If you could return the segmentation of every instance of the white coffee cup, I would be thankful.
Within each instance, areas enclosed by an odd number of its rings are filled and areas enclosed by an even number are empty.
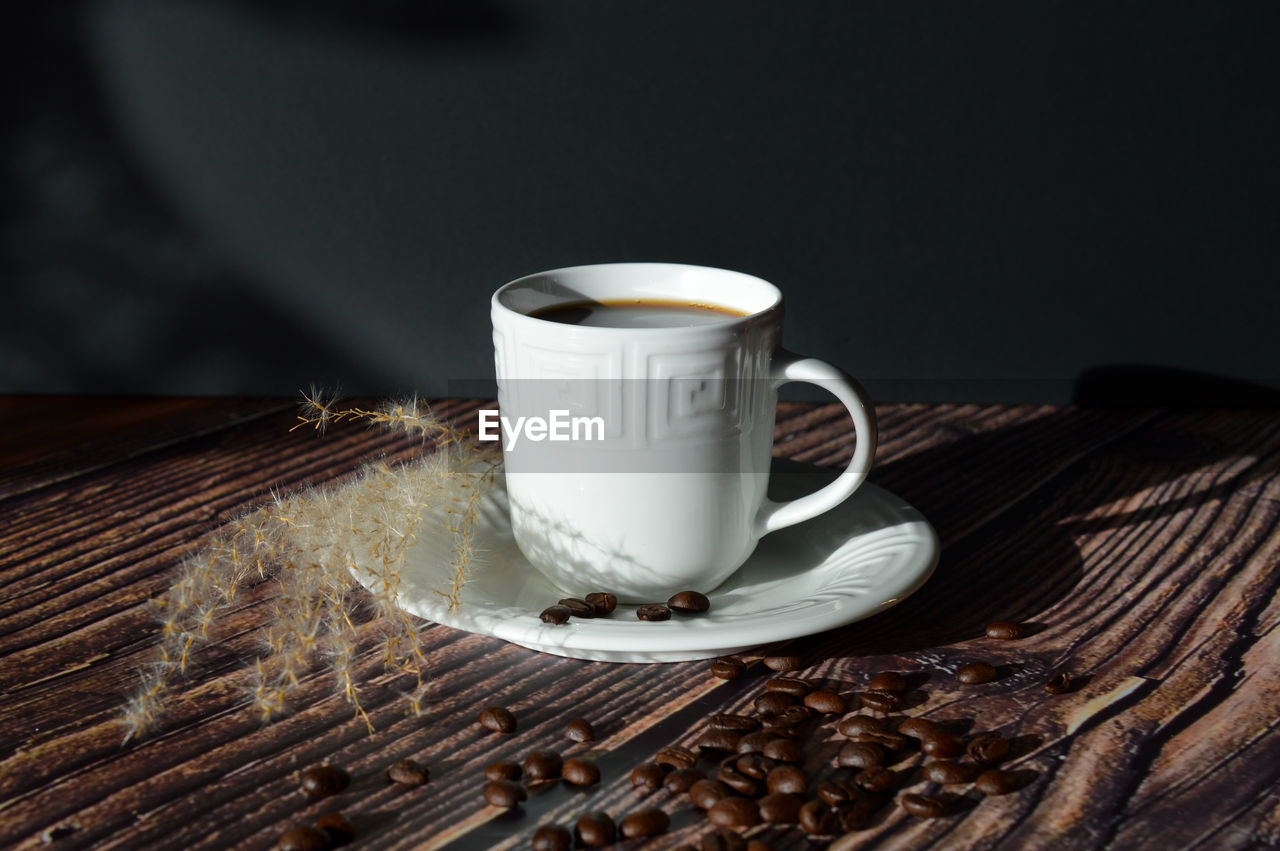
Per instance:
[[[867,477],[877,441],[874,409],[859,384],[835,366],[781,349],[782,297],[777,288],[761,279],[734,271],[678,264],[624,263],[572,267],[525,276],[498,289],[491,302],[506,481],[515,541],[529,561],[569,596],[604,590],[629,603],[661,602],[680,590],[711,591],[744,563],[763,535],[824,513],[848,498]],[[849,409],[856,432],[855,452],[846,469],[833,482],[814,493],[789,502],[776,503],[766,498],[778,387],[794,380],[823,386]],[[716,306],[737,313],[706,324],[675,327],[593,327],[548,320],[546,311],[569,304],[622,302],[626,300]]]

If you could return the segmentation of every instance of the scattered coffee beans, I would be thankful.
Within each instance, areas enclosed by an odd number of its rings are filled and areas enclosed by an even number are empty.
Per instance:
[[[945,814],[946,808],[942,801],[932,797],[918,794],[905,794],[898,801],[904,810],[915,817],[924,819],[940,817]]]
[[[766,744],[762,752],[765,757],[779,762],[791,764],[803,764],[805,760],[805,753],[802,745],[794,739],[782,738],[777,738]]]
[[[540,615],[540,620],[545,623],[560,625],[568,622],[572,614],[570,609],[562,605],[552,605],[543,610]]]
[[[801,656],[797,655],[774,655],[764,657],[762,661],[765,666],[771,670],[781,672],[796,670],[803,667],[803,660]]]
[[[809,681],[800,678],[783,676],[769,679],[765,684],[766,691],[778,691],[786,693],[796,698],[803,698],[808,694],[812,687]]]
[[[304,826],[289,830],[278,838],[275,848],[279,851],[325,851],[332,847],[332,841],[329,835],[323,830],[316,827]]]
[[[991,796],[1003,795],[1016,790],[1019,785],[1015,775],[1011,772],[1000,769],[989,769],[980,773],[974,782],[974,788],[984,795]]]
[[[941,759],[949,759],[959,756],[964,753],[964,743],[960,738],[945,730],[935,730],[932,734],[921,740],[921,749],[926,755]]]
[[[968,744],[966,749],[969,756],[975,763],[986,766],[993,765],[1001,761],[1007,755],[1010,745],[1007,739],[993,733],[987,733],[972,739]]]
[[[819,798],[830,807],[835,807],[843,803],[854,800],[858,797],[858,790],[847,782],[839,779],[828,779],[820,782],[815,790]]]
[[[729,787],[717,780],[703,779],[695,782],[689,789],[689,797],[694,806],[702,810],[707,810],[718,801],[724,798],[731,797],[733,793]]]
[[[665,832],[669,827],[670,819],[666,812],[657,808],[647,808],[630,814],[623,818],[620,827],[621,836],[626,839],[655,836]]]
[[[897,709],[900,704],[900,699],[896,692],[884,691],[866,691],[858,695],[859,700],[863,707],[881,712],[888,713]]]
[[[507,734],[515,732],[517,728],[517,720],[513,713],[503,707],[487,707],[480,712],[479,723],[488,730],[495,732]]]
[[[663,767],[655,763],[645,763],[635,767],[632,771],[630,777],[633,787],[648,790],[656,789],[662,786],[666,773]]]
[[[770,770],[777,766],[777,762],[761,754],[754,753],[740,755],[731,762],[726,760],[725,764],[742,774],[755,780],[765,779]]]
[[[802,795],[806,793],[808,785],[808,780],[804,771],[799,767],[792,765],[781,765],[770,770],[766,777],[766,787],[769,793],[786,793],[798,795]]]
[[[970,767],[948,760],[938,760],[925,765],[922,770],[922,774],[927,781],[944,785],[952,785],[968,782],[972,775]]]
[[[697,757],[693,751],[681,746],[667,746],[659,750],[654,761],[659,765],[674,769],[691,767],[696,763]]]
[[[771,793],[762,797],[757,803],[761,820],[770,824],[794,824],[798,819],[800,809],[803,802],[797,795],[786,793]]]
[[[579,787],[589,787],[599,782],[601,775],[599,768],[593,761],[582,757],[574,757],[564,761],[559,772],[564,781],[571,785]]]
[[[1021,625],[1015,622],[1001,620],[992,622],[987,626],[985,635],[989,638],[999,640],[1014,640],[1022,637],[1024,633]]]
[[[518,763],[511,761],[500,760],[490,763],[484,770],[484,775],[487,780],[517,780],[521,778],[523,771],[521,767]]]
[[[971,662],[959,668],[956,674],[957,679],[963,684],[981,684],[993,681],[997,676],[997,670],[990,664],[983,662]]]
[[[756,712],[760,715],[771,715],[779,713],[795,705],[795,698],[786,693],[774,691],[765,693],[756,698],[753,705]]]
[[[707,810],[708,820],[713,824],[724,827],[750,827],[760,823],[760,815],[758,807],[755,801],[745,797],[729,797],[720,800]]]
[[[540,826],[534,834],[532,841],[533,851],[571,851],[573,843],[573,837],[569,830],[560,825],[548,824]]]
[[[602,592],[594,592],[586,595],[585,601],[592,606],[597,617],[602,617],[610,614],[616,609],[618,602],[616,596],[610,593]]]
[[[720,679],[727,680],[734,680],[741,676],[746,670],[746,666],[742,661],[732,657],[724,657],[714,660],[711,664],[711,671],[712,675]]]
[[[766,746],[777,738],[772,732],[766,731],[759,731],[745,735],[740,739],[737,752],[742,753],[762,752]]]
[[[859,787],[869,792],[876,793],[885,792],[895,787],[898,781],[898,776],[896,772],[882,766],[872,766],[859,772],[854,778],[854,783]]]
[[[637,610],[637,616],[640,620],[649,621],[665,621],[671,619],[671,611],[667,606],[659,604],[641,605]]]
[[[874,744],[894,752],[906,750],[911,739],[899,733],[884,730],[855,734],[847,738],[854,742],[861,742]]]
[[[350,775],[342,768],[328,764],[324,764],[309,767],[301,773],[301,789],[308,798],[317,799],[333,795],[343,790],[350,782]]]
[[[749,733],[759,729],[760,725],[759,720],[750,716],[731,714],[718,714],[710,716],[709,727],[715,730],[727,730],[741,734]]]
[[[868,684],[866,688],[870,691],[902,692],[907,690],[908,684],[906,677],[901,672],[891,671],[885,671],[878,673]]]
[[[706,779],[706,774],[701,770],[694,768],[681,768],[673,771],[666,775],[664,785],[668,792],[675,794],[682,794],[688,792],[696,782]]]
[[[853,714],[842,718],[836,726],[837,732],[847,737],[870,732],[880,732],[884,730],[884,723],[881,719],[867,715]]]
[[[613,843],[617,836],[617,830],[614,821],[605,813],[601,811],[591,811],[582,815],[575,824],[575,833],[580,844],[587,847],[602,847]]]
[[[922,739],[933,733],[936,729],[934,724],[930,721],[924,718],[918,717],[913,717],[902,720],[897,727],[899,733],[905,735],[918,739]]]
[[[1069,675],[1063,672],[1059,672],[1050,677],[1044,687],[1045,691],[1052,695],[1057,695],[1069,692],[1072,688],[1073,684]]]
[[[704,732],[697,741],[696,745],[700,750],[705,751],[736,752],[742,734],[729,730],[719,729],[712,729]]]
[[[595,737],[595,731],[591,724],[582,718],[574,718],[566,725],[565,732],[566,737],[575,742],[586,742],[593,741]]]
[[[558,601],[558,605],[566,608],[570,611],[572,616],[585,619],[590,618],[594,618],[596,614],[595,608],[585,600],[578,598],[566,598]]]
[[[538,749],[530,752],[523,762],[523,769],[525,778],[530,781],[552,780],[560,777],[562,766],[562,756],[555,751]]]
[[[338,845],[349,843],[355,839],[356,835],[353,825],[341,812],[332,811],[319,816],[314,825],[328,834],[333,844]]]
[[[691,614],[707,612],[710,608],[710,600],[703,594],[697,591],[687,590],[673,595],[667,602],[667,606],[672,610]]]
[[[885,756],[884,751],[877,745],[865,742],[855,742],[851,741],[845,743],[837,754],[836,759],[836,764],[841,767],[848,767],[865,768],[880,765],[884,762]]]
[[[419,786],[428,782],[429,778],[428,770],[412,759],[403,759],[393,764],[388,770],[387,775],[391,782],[407,785]]]
[[[804,705],[816,712],[824,714],[843,714],[846,710],[846,703],[843,697],[831,691],[814,691],[804,697]]]
[[[802,805],[798,814],[798,822],[801,828],[810,836],[825,836],[834,833],[837,828],[837,820],[834,812],[824,802],[817,800],[810,800]]]
[[[715,778],[740,795],[749,796],[755,796],[759,790],[759,784],[751,778],[739,772],[733,767],[723,766],[718,771]]]
[[[506,780],[487,781],[483,790],[483,795],[487,803],[496,807],[509,808],[515,806],[528,797],[523,785],[514,781]]]

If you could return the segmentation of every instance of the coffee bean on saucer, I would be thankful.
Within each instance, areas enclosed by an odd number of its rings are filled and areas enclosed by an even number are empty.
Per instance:
[[[751,733],[759,729],[760,721],[752,716],[722,713],[711,716],[708,722],[709,729],[720,730],[727,730],[741,734]]]
[[[643,763],[632,770],[630,777],[633,787],[649,790],[657,789],[662,786],[667,772],[663,767],[655,763]]]
[[[760,823],[760,815],[758,807],[755,801],[745,797],[729,797],[717,801],[707,812],[707,818],[713,824],[724,827],[750,827]]]
[[[487,780],[519,780],[522,776],[523,770],[519,764],[512,761],[500,760],[488,764],[484,770],[484,775]]]
[[[990,664],[983,662],[971,662],[959,668],[956,673],[956,678],[963,684],[981,684],[993,681],[997,676],[997,670]]]
[[[766,778],[766,788],[771,793],[785,793],[803,795],[808,789],[808,777],[802,769],[794,765],[779,765],[769,771]]]
[[[596,615],[596,611],[593,605],[582,599],[578,598],[566,598],[558,601],[558,605],[567,608],[571,612],[572,616],[580,618],[594,618]]]
[[[825,803],[819,800],[811,800],[804,803],[801,807],[798,814],[798,823],[805,833],[811,836],[824,836],[833,834],[837,828],[837,822],[835,814]]]
[[[660,604],[648,604],[639,607],[636,612],[638,619],[646,621],[665,621],[671,619],[671,611],[667,606]]]
[[[733,791],[720,781],[711,779],[702,779],[693,783],[688,790],[689,797],[694,806],[704,811],[710,808],[716,801],[733,795]]]
[[[936,728],[933,722],[921,717],[909,717],[898,723],[898,733],[918,739],[922,739],[933,733]]]
[[[742,661],[733,657],[722,657],[715,660],[711,663],[711,672],[714,677],[725,680],[732,680],[736,679],[745,673],[746,667]]]
[[[560,754],[554,751],[542,749],[530,751],[523,763],[524,777],[530,781],[551,780],[559,777],[562,769],[562,758]]]
[[[866,691],[858,695],[860,703],[866,708],[886,713],[896,710],[900,704],[900,700],[896,692],[884,691]]]
[[[918,794],[905,794],[898,801],[904,810],[915,817],[924,819],[941,817],[945,814],[946,808],[942,801],[932,797]]]
[[[804,697],[804,705],[818,713],[825,714],[843,714],[846,710],[846,703],[843,697],[833,692],[824,690],[811,692]]]
[[[580,816],[575,825],[575,833],[580,845],[588,847],[602,847],[612,844],[617,836],[617,828],[612,818],[602,811],[590,811]]]
[[[341,812],[332,811],[323,814],[316,819],[315,826],[327,833],[333,845],[342,845],[353,841],[357,836],[353,825]]]
[[[943,785],[952,785],[968,782],[972,775],[971,769],[966,765],[948,760],[939,760],[925,764],[921,772],[925,779],[931,782]]]
[[[872,766],[858,772],[855,776],[853,782],[860,788],[872,793],[879,793],[888,791],[896,786],[898,782],[898,776],[896,772],[882,766]]]
[[[812,689],[811,683],[807,680],[795,677],[779,676],[767,680],[765,684],[766,691],[780,691],[798,699],[804,698]]]
[[[762,661],[765,666],[773,671],[782,672],[800,669],[803,665],[803,658],[798,655],[772,655],[764,657]]]
[[[705,613],[710,609],[710,602],[706,595],[696,591],[686,590],[673,595],[667,602],[667,606],[673,610],[688,614]]]
[[[921,750],[928,756],[943,759],[949,759],[959,756],[965,752],[964,744],[961,739],[948,731],[936,729],[933,733],[921,740]]]
[[[618,602],[617,597],[611,593],[601,592],[588,593],[584,598],[586,602],[592,606],[597,617],[601,617],[610,614],[616,609]]]
[[[1059,695],[1069,692],[1073,686],[1072,680],[1068,674],[1064,672],[1058,672],[1051,676],[1049,680],[1045,683],[1044,689],[1048,694],[1055,695]]]
[[[1003,795],[1016,790],[1019,785],[1015,775],[1011,772],[1000,769],[989,769],[980,773],[974,782],[974,788],[984,795],[991,796]]]
[[[534,834],[532,840],[533,851],[571,851],[573,843],[573,837],[571,832],[562,826],[553,824],[541,825]]]
[[[342,768],[329,764],[323,764],[309,767],[301,773],[301,789],[308,798],[317,799],[334,795],[346,788],[350,781],[350,775]]]
[[[589,742],[594,740],[595,736],[595,731],[591,724],[583,718],[578,717],[573,719],[566,725],[565,732],[566,737],[575,742]]]
[[[406,785],[418,786],[427,783],[429,779],[429,774],[428,770],[412,759],[402,759],[391,766],[388,770],[387,774],[390,781]]]
[[[570,609],[562,605],[552,605],[543,610],[539,617],[542,622],[550,624],[559,625],[567,623],[572,614]]]
[[[844,736],[849,737],[862,733],[871,732],[879,732],[884,730],[884,722],[880,719],[871,715],[852,714],[841,719],[836,726],[837,732]]]
[[[279,837],[274,848],[278,851],[325,851],[332,847],[332,841],[329,835],[323,830],[316,827],[304,826],[291,829]]]
[[[765,693],[756,698],[753,705],[756,712],[760,715],[771,715],[779,713],[791,706],[795,705],[795,698],[784,692],[773,691]]]
[[[497,807],[510,808],[515,806],[528,797],[523,785],[514,781],[506,780],[488,781],[484,786],[483,794],[487,803]]]
[[[574,757],[564,761],[559,774],[567,784],[579,787],[589,787],[599,782],[601,775],[600,770],[594,761],[581,757]]]
[[[657,808],[647,808],[629,814],[623,819],[620,825],[620,833],[624,839],[654,836],[664,833],[668,829],[670,822],[670,818],[666,812]]]
[[[980,765],[989,766],[998,763],[1007,755],[1010,746],[1007,740],[995,733],[987,733],[976,737],[969,742],[966,748],[967,753],[972,760]]]
[[[509,734],[515,732],[517,728],[517,720],[513,713],[502,707],[487,707],[479,713],[479,723],[486,728],[494,732]]]
[[[689,749],[682,746],[666,746],[659,750],[654,760],[659,766],[665,766],[672,769],[685,768],[691,767],[696,763],[697,755]]]
[[[908,681],[902,673],[895,671],[882,671],[872,678],[866,688],[871,691],[904,692],[908,687]]]
[[[871,743],[850,741],[845,743],[841,748],[836,757],[836,764],[841,767],[848,767],[865,768],[883,764],[885,757],[884,751],[877,745]]]

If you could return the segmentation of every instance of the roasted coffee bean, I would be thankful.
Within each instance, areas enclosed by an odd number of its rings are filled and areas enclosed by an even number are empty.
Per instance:
[[[517,728],[517,720],[513,713],[503,707],[487,707],[480,712],[479,723],[486,728],[494,732],[509,734],[515,732]]]
[[[714,660],[711,664],[711,671],[712,675],[720,679],[727,680],[734,680],[741,676],[746,670],[746,666],[742,661],[732,657],[724,657]]]
[[[673,595],[667,602],[667,606],[672,610],[691,614],[707,612],[710,608],[710,602],[706,595],[696,591],[686,590]]]
[[[659,604],[650,604],[639,606],[636,613],[639,619],[645,621],[665,621],[670,619],[672,615],[671,611],[667,606]]]
[[[866,797],[859,798],[842,803],[835,807],[835,812],[840,830],[850,832],[862,829],[866,824],[872,812],[878,805],[872,800]]]
[[[716,801],[733,795],[733,791],[729,787],[717,780],[703,779],[695,782],[689,789],[690,801],[698,808],[704,810],[709,809]]]
[[[589,742],[595,740],[595,732],[593,727],[589,722],[584,719],[579,717],[573,719],[566,725],[565,732],[566,737],[575,742]]]
[[[549,750],[533,750],[528,754],[523,762],[523,769],[526,780],[532,781],[551,780],[559,777],[562,769],[562,758],[559,753]]]
[[[631,813],[624,817],[620,825],[621,836],[625,839],[654,836],[664,833],[669,827],[670,819],[667,813],[660,809],[654,808],[648,808]]]
[[[737,757],[731,766],[740,773],[755,780],[762,780],[778,764],[773,760],[761,754],[745,754]]]
[[[485,778],[488,780],[517,780],[522,777],[523,771],[520,765],[512,761],[498,760],[487,765],[484,771]]]
[[[764,756],[782,763],[797,764],[803,764],[805,760],[805,754],[803,746],[794,739],[779,738],[773,740],[767,744],[762,752]]]
[[[858,797],[858,790],[848,782],[838,779],[828,779],[820,782],[815,790],[819,798],[830,807],[835,807],[841,804],[854,800]]]
[[[429,774],[428,770],[412,759],[402,759],[391,766],[388,770],[387,775],[390,781],[406,785],[418,786],[427,783],[429,779]]]
[[[567,623],[572,615],[572,611],[567,607],[560,605],[553,605],[544,609],[540,615],[540,620],[545,623],[560,625]]]
[[[694,768],[683,768],[674,770],[667,775],[664,781],[664,785],[668,792],[675,794],[682,794],[688,792],[695,783],[706,778],[706,774],[701,770]]]
[[[781,765],[771,769],[766,776],[766,788],[771,793],[785,793],[803,795],[808,789],[808,780],[806,774],[801,768],[793,765]]]
[[[804,705],[816,712],[824,714],[843,714],[846,710],[846,703],[843,697],[833,692],[827,691],[814,691],[804,697]]]
[[[838,823],[835,814],[830,807],[820,800],[810,800],[802,805],[798,814],[798,823],[805,833],[811,836],[824,836],[833,834],[836,830]]]
[[[278,851],[325,851],[332,847],[332,841],[329,835],[323,830],[316,827],[304,826],[289,830],[278,838],[275,847]]]
[[[762,752],[768,743],[778,738],[773,733],[766,731],[759,731],[743,735],[739,742],[738,752],[743,753]]]
[[[722,767],[717,771],[716,779],[732,789],[740,795],[755,796],[759,790],[759,784],[754,780],[730,767]]]
[[[696,742],[696,746],[703,751],[736,752],[742,735],[731,730],[717,729],[712,729],[704,732]]]
[[[935,730],[933,733],[921,740],[921,749],[926,755],[941,759],[949,759],[959,756],[965,752],[964,744],[960,738],[945,730]]]
[[[844,717],[836,725],[837,732],[847,737],[863,733],[884,731],[884,722],[880,719],[869,715],[853,714]]]
[[[897,728],[899,733],[905,735],[918,739],[922,739],[933,733],[936,728],[934,724],[927,719],[920,717],[913,717],[905,719],[899,723]]]
[[[999,640],[1014,640],[1022,637],[1024,633],[1022,625],[1016,622],[1000,620],[991,622],[987,627],[985,633],[988,638]]]
[[[709,729],[727,730],[741,734],[749,733],[759,729],[760,723],[758,719],[750,716],[731,714],[717,714],[711,716],[709,720]]]
[[[900,704],[900,700],[897,693],[888,691],[867,691],[858,694],[859,700],[863,707],[877,711],[888,713],[897,709]]]
[[[760,815],[758,807],[755,801],[744,797],[729,797],[720,800],[707,810],[707,818],[713,824],[724,827],[750,827],[760,823]]]
[[[773,846],[757,838],[754,838],[747,840],[745,851],[773,851]]]
[[[667,746],[659,750],[654,761],[661,766],[666,766],[673,769],[691,767],[696,763],[697,757],[690,749],[680,746]]]
[[[354,827],[351,823],[341,812],[333,811],[322,814],[316,821],[315,826],[327,834],[334,845],[341,845],[346,844],[354,840],[356,836]]]
[[[486,801],[493,806],[505,808],[513,807],[528,797],[523,785],[514,781],[506,780],[497,780],[486,783],[483,790],[483,794]]]
[[[764,657],[762,661],[765,666],[771,670],[781,672],[795,670],[803,667],[803,660],[801,656],[797,655],[773,655]]]
[[[1052,695],[1057,695],[1066,693],[1072,690],[1073,684],[1069,674],[1062,672],[1058,672],[1052,676],[1045,684],[1044,688],[1046,692]]]
[[[663,785],[666,773],[663,767],[655,763],[645,763],[635,767],[631,772],[630,777],[633,787],[651,790],[659,788]]]
[[[612,613],[616,609],[618,602],[617,597],[611,593],[601,592],[588,593],[584,598],[586,602],[592,606],[597,617],[605,616]]]
[[[850,741],[875,744],[893,752],[898,752],[906,750],[911,740],[902,734],[885,730],[887,731],[875,731],[857,734],[848,737]]]
[[[699,847],[700,851],[745,851],[748,842],[734,831],[724,828],[718,828],[702,836]]]
[[[800,678],[783,676],[769,679],[765,684],[766,691],[779,691],[790,695],[798,699],[802,699],[811,691],[812,687],[809,681]]]
[[[558,601],[558,605],[568,609],[573,617],[585,619],[594,618],[596,615],[595,608],[584,599],[576,598],[566,598]]]
[[[908,689],[908,681],[902,673],[894,671],[883,671],[874,676],[867,686],[868,691],[902,692]]]
[[[945,814],[946,808],[942,801],[932,797],[918,794],[905,794],[898,801],[904,810],[913,816],[924,819],[941,817]]]
[[[560,775],[565,782],[576,787],[589,787],[599,782],[601,775],[599,768],[594,761],[581,757],[574,757],[564,761],[560,769]]]
[[[841,767],[867,768],[873,766],[880,765],[884,762],[885,756],[883,749],[873,743],[849,741],[845,743],[841,748],[836,757],[836,764]]]
[[[966,748],[968,755],[976,764],[987,766],[993,765],[1004,759],[1010,748],[1009,741],[994,733],[987,733],[976,737],[969,742]]]
[[[797,821],[802,801],[797,795],[785,793],[771,793],[760,798],[757,804],[761,820],[770,824],[793,824]]]
[[[788,727],[802,727],[813,717],[813,711],[806,707],[799,705],[787,706],[783,711],[773,714],[765,715],[761,717],[762,728],[772,730]]]
[[[993,681],[997,676],[997,670],[990,664],[983,662],[971,662],[960,667],[956,673],[957,680],[965,684],[981,684]]]
[[[533,851],[571,851],[573,842],[572,832],[560,825],[548,824],[540,827],[533,835],[532,844]]]
[[[329,764],[324,764],[309,767],[301,773],[301,789],[306,796],[311,799],[318,799],[336,794],[346,788],[350,781],[350,775],[342,768]]]
[[[617,828],[612,818],[602,811],[590,811],[580,816],[575,825],[575,834],[580,845],[588,847],[603,847],[611,844],[617,839]]]
[[[974,783],[974,788],[983,794],[989,796],[1003,795],[1016,790],[1019,784],[1015,775],[1011,772],[1000,769],[988,769],[979,774]]]
[[[877,793],[888,791],[896,786],[898,782],[898,776],[896,772],[882,766],[872,766],[857,773],[854,778],[854,783],[860,788],[870,792]]]
[[[968,782],[972,776],[972,771],[968,766],[948,760],[939,760],[925,764],[922,769],[922,776],[928,781],[944,785],[952,785]]]
[[[785,692],[767,692],[757,698],[754,702],[754,709],[760,715],[771,715],[779,713],[795,704],[795,698]]]

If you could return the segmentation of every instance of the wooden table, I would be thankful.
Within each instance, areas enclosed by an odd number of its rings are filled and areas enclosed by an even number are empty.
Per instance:
[[[229,518],[279,492],[336,480],[377,458],[408,459],[430,447],[364,426],[336,426],[323,438],[295,430],[295,406],[288,401],[8,398],[0,410],[0,846],[25,848],[268,848],[282,832],[336,807],[351,817],[360,849],[528,847],[535,825],[596,809],[619,816],[652,802],[673,813],[673,831],[653,848],[694,840],[708,825],[684,800],[633,791],[628,772],[663,746],[693,742],[712,712],[750,711],[769,673],[753,658],[747,676],[730,682],[711,677],[708,662],[629,666],[562,659],[433,624],[422,632],[431,672],[422,716],[406,715],[403,678],[380,670],[376,647],[357,663],[372,735],[320,669],[303,684],[290,714],[264,726],[246,704],[244,693],[275,583],[260,582],[222,616],[218,641],[197,653],[152,733],[125,743],[120,709],[155,656],[159,629],[152,600],[163,598],[186,551]],[[790,643],[785,652],[803,655],[802,675],[853,697],[880,670],[908,671],[915,679],[902,713],[947,721],[964,736],[995,730],[1014,743],[1007,763],[1024,783],[1015,793],[985,799],[966,784],[939,789],[922,781],[915,749],[896,759],[905,791],[940,793],[948,815],[919,820],[890,803],[840,847],[1247,848],[1280,844],[1280,597],[1280,416],[1273,412],[1100,411],[1065,407],[893,405],[880,407],[881,443],[873,480],[920,508],[944,541],[940,566],[923,590],[880,616]],[[536,747],[597,754],[604,782],[586,793],[555,786],[509,814],[483,804],[482,767],[497,757],[518,758]],[[824,465],[841,465],[851,454],[847,418],[836,406],[783,405],[777,422],[776,454]],[[299,791],[299,770],[328,760],[351,771],[353,783],[335,798],[309,803]],[[811,774],[824,777],[841,740],[828,722],[808,736]],[[508,737],[486,733],[475,723],[478,709],[496,702],[515,710],[521,728]],[[404,756],[417,759],[432,772],[429,784],[414,788],[389,784],[385,769]],[[1002,676],[986,685],[961,685],[953,672],[972,658],[995,662]],[[795,828],[759,827],[750,834],[777,848],[813,847]],[[993,618],[1025,622],[1031,634],[1005,643],[983,637]],[[597,742],[578,746],[563,736],[564,723],[579,714],[596,725]],[[460,424],[473,425],[479,403],[453,400],[434,407]],[[1054,671],[1069,671],[1075,687],[1064,695],[1046,694],[1044,682]]]

